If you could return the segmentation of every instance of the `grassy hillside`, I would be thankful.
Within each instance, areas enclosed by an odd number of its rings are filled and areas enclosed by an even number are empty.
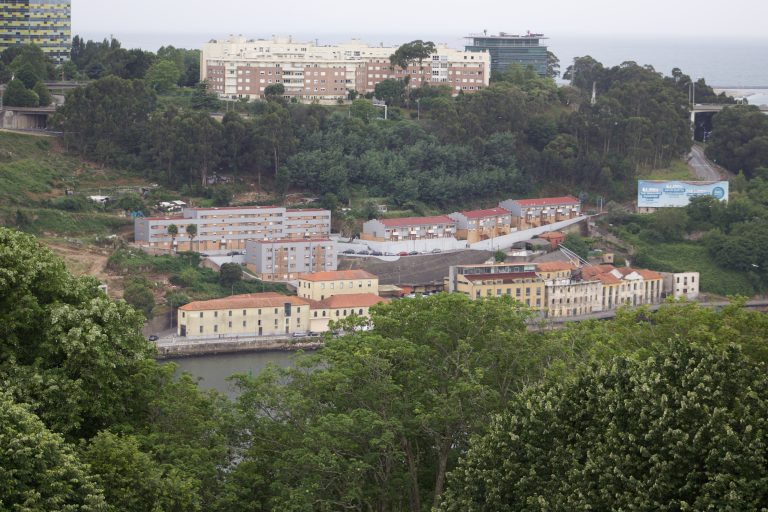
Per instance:
[[[55,138],[4,132],[0,132],[0,224],[20,228],[43,236],[106,236],[130,225],[129,219],[119,217],[113,212],[105,212],[96,207],[76,208],[62,203],[66,189],[73,189],[75,193],[94,194],[101,188],[110,189],[118,186],[142,184],[141,180],[122,171],[101,168],[66,154]]]

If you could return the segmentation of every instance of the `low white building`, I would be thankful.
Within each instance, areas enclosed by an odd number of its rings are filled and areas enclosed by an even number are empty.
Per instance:
[[[695,300],[699,297],[700,283],[700,276],[699,272],[685,272],[681,273],[661,273],[663,277],[663,290],[666,296],[671,296],[676,299],[684,298],[688,300]]]

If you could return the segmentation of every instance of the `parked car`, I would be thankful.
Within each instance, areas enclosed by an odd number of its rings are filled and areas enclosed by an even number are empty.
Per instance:
[[[240,252],[238,251],[231,251],[227,253],[227,256],[231,256],[240,255]]]
[[[434,254],[440,253],[443,251],[439,248],[434,248],[431,252]]]
[[[414,250],[415,251],[411,251],[407,254],[412,255],[416,255],[420,254],[418,252]]]
[[[158,336],[153,334],[154,335],[149,335],[148,338],[149,341],[156,341],[160,338]]]
[[[294,332],[293,334],[292,332],[292,337],[297,338],[307,337],[308,335],[308,333],[304,332]]]
[[[362,250],[357,252],[358,255],[368,255],[371,253],[367,250]]]
[[[407,256],[409,255],[408,252],[407,252],[404,251],[400,252],[396,255],[403,257],[403,256]]]
[[[355,251],[352,249],[348,249],[344,251],[343,250],[342,254],[355,254]]]
[[[383,254],[382,252],[378,251],[374,251],[370,254],[373,256],[382,256]]]

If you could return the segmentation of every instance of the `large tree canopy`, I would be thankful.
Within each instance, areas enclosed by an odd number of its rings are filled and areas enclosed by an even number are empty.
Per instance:
[[[611,365],[586,371],[572,382],[531,389],[511,402],[508,411],[495,419],[486,435],[476,438],[457,469],[451,474],[450,487],[441,507],[443,511],[588,510],[758,510],[768,506],[768,384],[764,365],[749,362],[735,346],[725,350],[700,348],[674,339],[669,347],[642,363],[620,358]]]

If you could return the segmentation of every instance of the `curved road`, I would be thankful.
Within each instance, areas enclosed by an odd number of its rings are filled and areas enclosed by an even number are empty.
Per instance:
[[[688,165],[695,174],[698,179],[705,181],[718,181],[722,179],[727,179],[730,177],[729,173],[709,160],[705,155],[703,150],[700,146],[694,145],[688,159]]]

